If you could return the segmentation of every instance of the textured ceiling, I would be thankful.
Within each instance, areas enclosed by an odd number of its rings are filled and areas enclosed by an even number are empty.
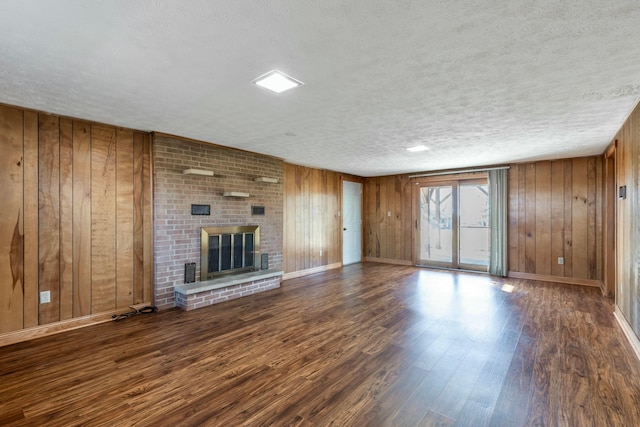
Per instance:
[[[156,0],[121,1],[3,0],[0,4],[0,102],[143,130],[154,130],[280,157],[292,163],[369,176],[578,156],[602,153],[640,97],[640,9],[637,0],[577,0],[551,1],[511,0],[404,0],[272,0],[268,1]],[[254,85],[250,81],[275,67],[304,82],[306,86],[276,95]],[[431,150],[412,154],[404,149],[421,143]]]

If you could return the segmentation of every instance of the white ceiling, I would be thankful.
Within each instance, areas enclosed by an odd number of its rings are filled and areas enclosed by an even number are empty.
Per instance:
[[[287,162],[367,176],[601,154],[640,98],[640,7],[637,0],[484,0],[280,0],[258,1],[236,0],[139,0],[135,1],[7,0],[0,1],[0,102],[142,130],[154,130],[280,157]],[[251,84],[252,80],[275,67],[304,82],[306,86],[278,95]],[[404,149],[417,144],[428,145],[429,151],[411,154]]]

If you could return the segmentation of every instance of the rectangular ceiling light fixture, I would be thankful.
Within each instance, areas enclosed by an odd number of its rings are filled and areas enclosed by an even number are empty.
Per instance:
[[[419,152],[428,150],[428,147],[427,147],[423,145],[420,145],[416,146],[407,148],[407,151],[414,152]]]
[[[283,92],[292,88],[301,86],[305,84],[277,70],[273,70],[255,79],[253,83],[277,93]]]

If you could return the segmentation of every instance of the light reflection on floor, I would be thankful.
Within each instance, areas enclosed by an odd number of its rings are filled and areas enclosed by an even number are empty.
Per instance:
[[[484,340],[496,335],[504,325],[504,320],[500,315],[500,307],[513,289],[505,292],[501,291],[502,284],[493,277],[486,275],[433,270],[426,269],[419,272],[415,284],[416,288],[411,308],[429,319],[450,322],[459,322],[459,326],[466,331],[466,335],[473,340]]]

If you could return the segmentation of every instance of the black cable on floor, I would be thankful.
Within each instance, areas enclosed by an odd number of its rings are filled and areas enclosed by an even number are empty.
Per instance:
[[[119,321],[127,318],[141,314],[148,314],[157,312],[158,310],[156,306],[147,306],[137,309],[131,305],[130,307],[133,311],[117,314],[112,315],[112,319],[115,321]]]

